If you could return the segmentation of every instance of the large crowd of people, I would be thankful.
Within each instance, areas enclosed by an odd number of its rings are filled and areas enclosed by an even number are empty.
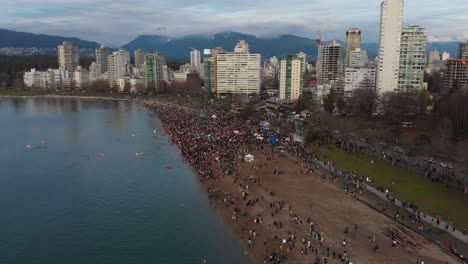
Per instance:
[[[333,245],[325,239],[325,235],[311,217],[298,215],[287,201],[279,199],[272,192],[270,197],[263,196],[253,197],[249,189],[254,185],[259,188],[264,188],[268,191],[268,186],[263,185],[261,179],[250,175],[241,175],[239,169],[245,155],[254,150],[263,154],[263,160],[268,161],[264,165],[275,164],[275,160],[292,155],[296,163],[302,167],[302,173],[306,174],[320,172],[317,162],[321,159],[317,154],[311,152],[300,143],[295,142],[288,138],[279,138],[274,131],[262,129],[260,125],[238,116],[229,116],[229,113],[220,108],[185,102],[173,102],[169,100],[141,102],[149,109],[158,116],[161,121],[165,131],[170,137],[171,142],[179,147],[184,157],[193,167],[197,172],[202,182],[206,183],[210,204],[220,202],[231,210],[232,214],[231,219],[235,222],[242,218],[249,218],[253,224],[242,228],[241,239],[246,242],[249,249],[263,244],[264,252],[264,263],[283,263],[292,252],[303,255],[312,255],[313,263],[335,263],[352,264],[349,254],[346,250],[346,244],[350,243],[351,239],[344,239],[341,245]],[[284,214],[296,224],[304,225],[305,233],[309,236],[301,238],[289,231],[285,237],[285,231],[271,234],[278,245],[267,245],[264,235],[255,229],[255,225],[264,225],[275,230],[282,230],[283,223],[279,216]],[[327,177],[334,182],[338,176],[344,177],[343,188],[348,190],[351,184],[356,188],[368,181],[350,173],[338,174],[332,161],[326,163],[327,168],[331,173],[326,176],[324,172],[319,174],[323,178]],[[271,212],[267,215],[247,215],[247,208],[254,206],[259,203],[267,203]],[[215,183],[222,180],[226,177],[231,177],[238,193],[222,191]],[[378,251],[379,245],[375,240],[375,234],[367,234],[374,245],[368,250]],[[285,175],[281,170],[275,170],[276,175]],[[272,150],[273,156],[266,151],[267,147]],[[354,237],[358,226],[354,223],[348,223],[355,226]],[[253,170],[260,169],[253,166]]]

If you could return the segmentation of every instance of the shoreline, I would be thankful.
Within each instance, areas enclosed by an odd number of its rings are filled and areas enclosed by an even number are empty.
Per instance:
[[[399,228],[399,225],[366,205],[356,204],[356,198],[342,191],[334,184],[327,183],[324,175],[329,173],[316,168],[307,167],[307,173],[303,171],[306,165],[300,163],[300,159],[289,156],[289,151],[284,153],[268,147],[268,143],[261,143],[251,139],[245,135],[260,131],[253,126],[237,119],[220,121],[221,126],[216,119],[211,120],[211,113],[222,117],[222,113],[217,113],[213,110],[205,117],[198,116],[197,107],[172,102],[150,99],[139,102],[159,118],[170,141],[178,146],[184,158],[198,174],[201,184],[206,190],[211,205],[219,210],[225,221],[247,251],[252,263],[301,263],[311,263],[312,255],[325,263],[349,263],[351,258],[359,263],[414,263],[415,254],[434,260],[439,258],[440,263],[458,263],[447,254],[437,255],[440,249],[431,244],[428,253],[420,248],[414,249],[402,248],[400,253],[393,252],[393,248],[379,244],[382,251],[387,251],[384,258],[377,256],[366,247],[357,244],[343,251],[340,247],[342,237],[339,225],[328,226],[326,222],[332,220],[319,217],[330,240],[324,243],[324,230],[319,230],[316,223],[309,216],[306,221],[302,214],[310,214],[311,208],[321,207],[322,202],[314,199],[308,202],[309,196],[298,198],[296,193],[291,194],[280,189],[290,186],[280,182],[290,180],[276,178],[280,169],[292,174],[291,178],[300,178],[319,192],[328,191],[333,192],[332,196],[340,196],[342,200],[337,201],[337,206],[342,207],[344,203],[365,214],[372,214],[376,223],[371,229],[364,232],[374,232],[374,241],[377,233],[378,240],[388,240],[382,233],[380,221]],[[254,153],[255,161],[250,164],[243,161],[243,153]],[[302,183],[294,182],[290,185],[302,191]],[[419,237],[417,233],[404,229],[411,236]],[[229,131],[235,129],[236,124],[239,130],[237,134]],[[185,126],[192,126],[186,131],[180,131]],[[386,262],[389,257],[398,262]],[[166,117],[172,113],[177,113],[175,117]],[[318,210],[322,214],[327,214],[327,210]],[[340,221],[345,223],[349,220],[345,217]],[[344,217],[339,214],[331,218]],[[297,207],[301,213],[292,210]],[[237,140],[238,133],[243,137]],[[274,172],[271,164],[276,165]],[[350,208],[338,208],[345,211]],[[304,242],[299,246],[301,238]],[[262,161],[262,155],[267,162]],[[322,239],[315,239],[317,235]]]
[[[24,99],[33,99],[37,98],[46,99],[64,99],[68,98],[75,99],[94,99],[105,100],[124,101],[131,101],[135,99],[127,98],[120,98],[101,96],[91,96],[81,95],[83,96],[75,95],[1,95],[0,93],[0,98]]]

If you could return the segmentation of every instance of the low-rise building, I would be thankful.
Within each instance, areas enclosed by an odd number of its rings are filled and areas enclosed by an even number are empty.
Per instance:
[[[41,82],[42,74],[40,71],[36,71],[36,69],[32,69],[28,72],[25,72],[24,75],[23,80],[25,85],[30,88],[38,88],[41,86]]]
[[[345,73],[344,96],[347,97],[351,97],[355,89],[375,89],[376,75],[376,67],[345,67]]]

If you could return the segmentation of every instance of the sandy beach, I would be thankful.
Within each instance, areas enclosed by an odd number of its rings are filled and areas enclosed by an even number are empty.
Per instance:
[[[255,263],[423,263],[460,263],[423,237],[361,203],[355,195],[344,191],[338,184],[331,181],[327,173],[320,170],[304,158],[272,146],[267,139],[273,133],[261,131],[257,124],[251,124],[237,117],[224,118],[222,111],[202,109],[190,104],[180,105],[173,102],[146,101],[142,103],[156,114],[162,122],[173,143],[180,147],[183,155],[198,173],[212,205],[218,209],[237,237],[241,240],[246,252]],[[248,153],[254,156],[254,162],[245,162],[243,156]],[[255,138],[254,134],[263,133],[263,139]]]

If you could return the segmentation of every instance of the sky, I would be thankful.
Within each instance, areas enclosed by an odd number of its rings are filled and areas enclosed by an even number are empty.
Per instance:
[[[124,45],[138,36],[144,34],[178,37],[189,35],[210,35],[224,31],[236,31],[263,37],[269,37],[284,34],[292,34],[316,39],[318,29],[322,32],[325,40],[344,39],[346,30],[351,27],[358,27],[363,30],[363,42],[378,42],[380,6],[381,0],[65,0],[0,0],[0,28],[28,32],[79,38],[114,46]],[[468,0],[405,0],[404,24],[418,24],[427,29],[428,41],[468,41]]]

